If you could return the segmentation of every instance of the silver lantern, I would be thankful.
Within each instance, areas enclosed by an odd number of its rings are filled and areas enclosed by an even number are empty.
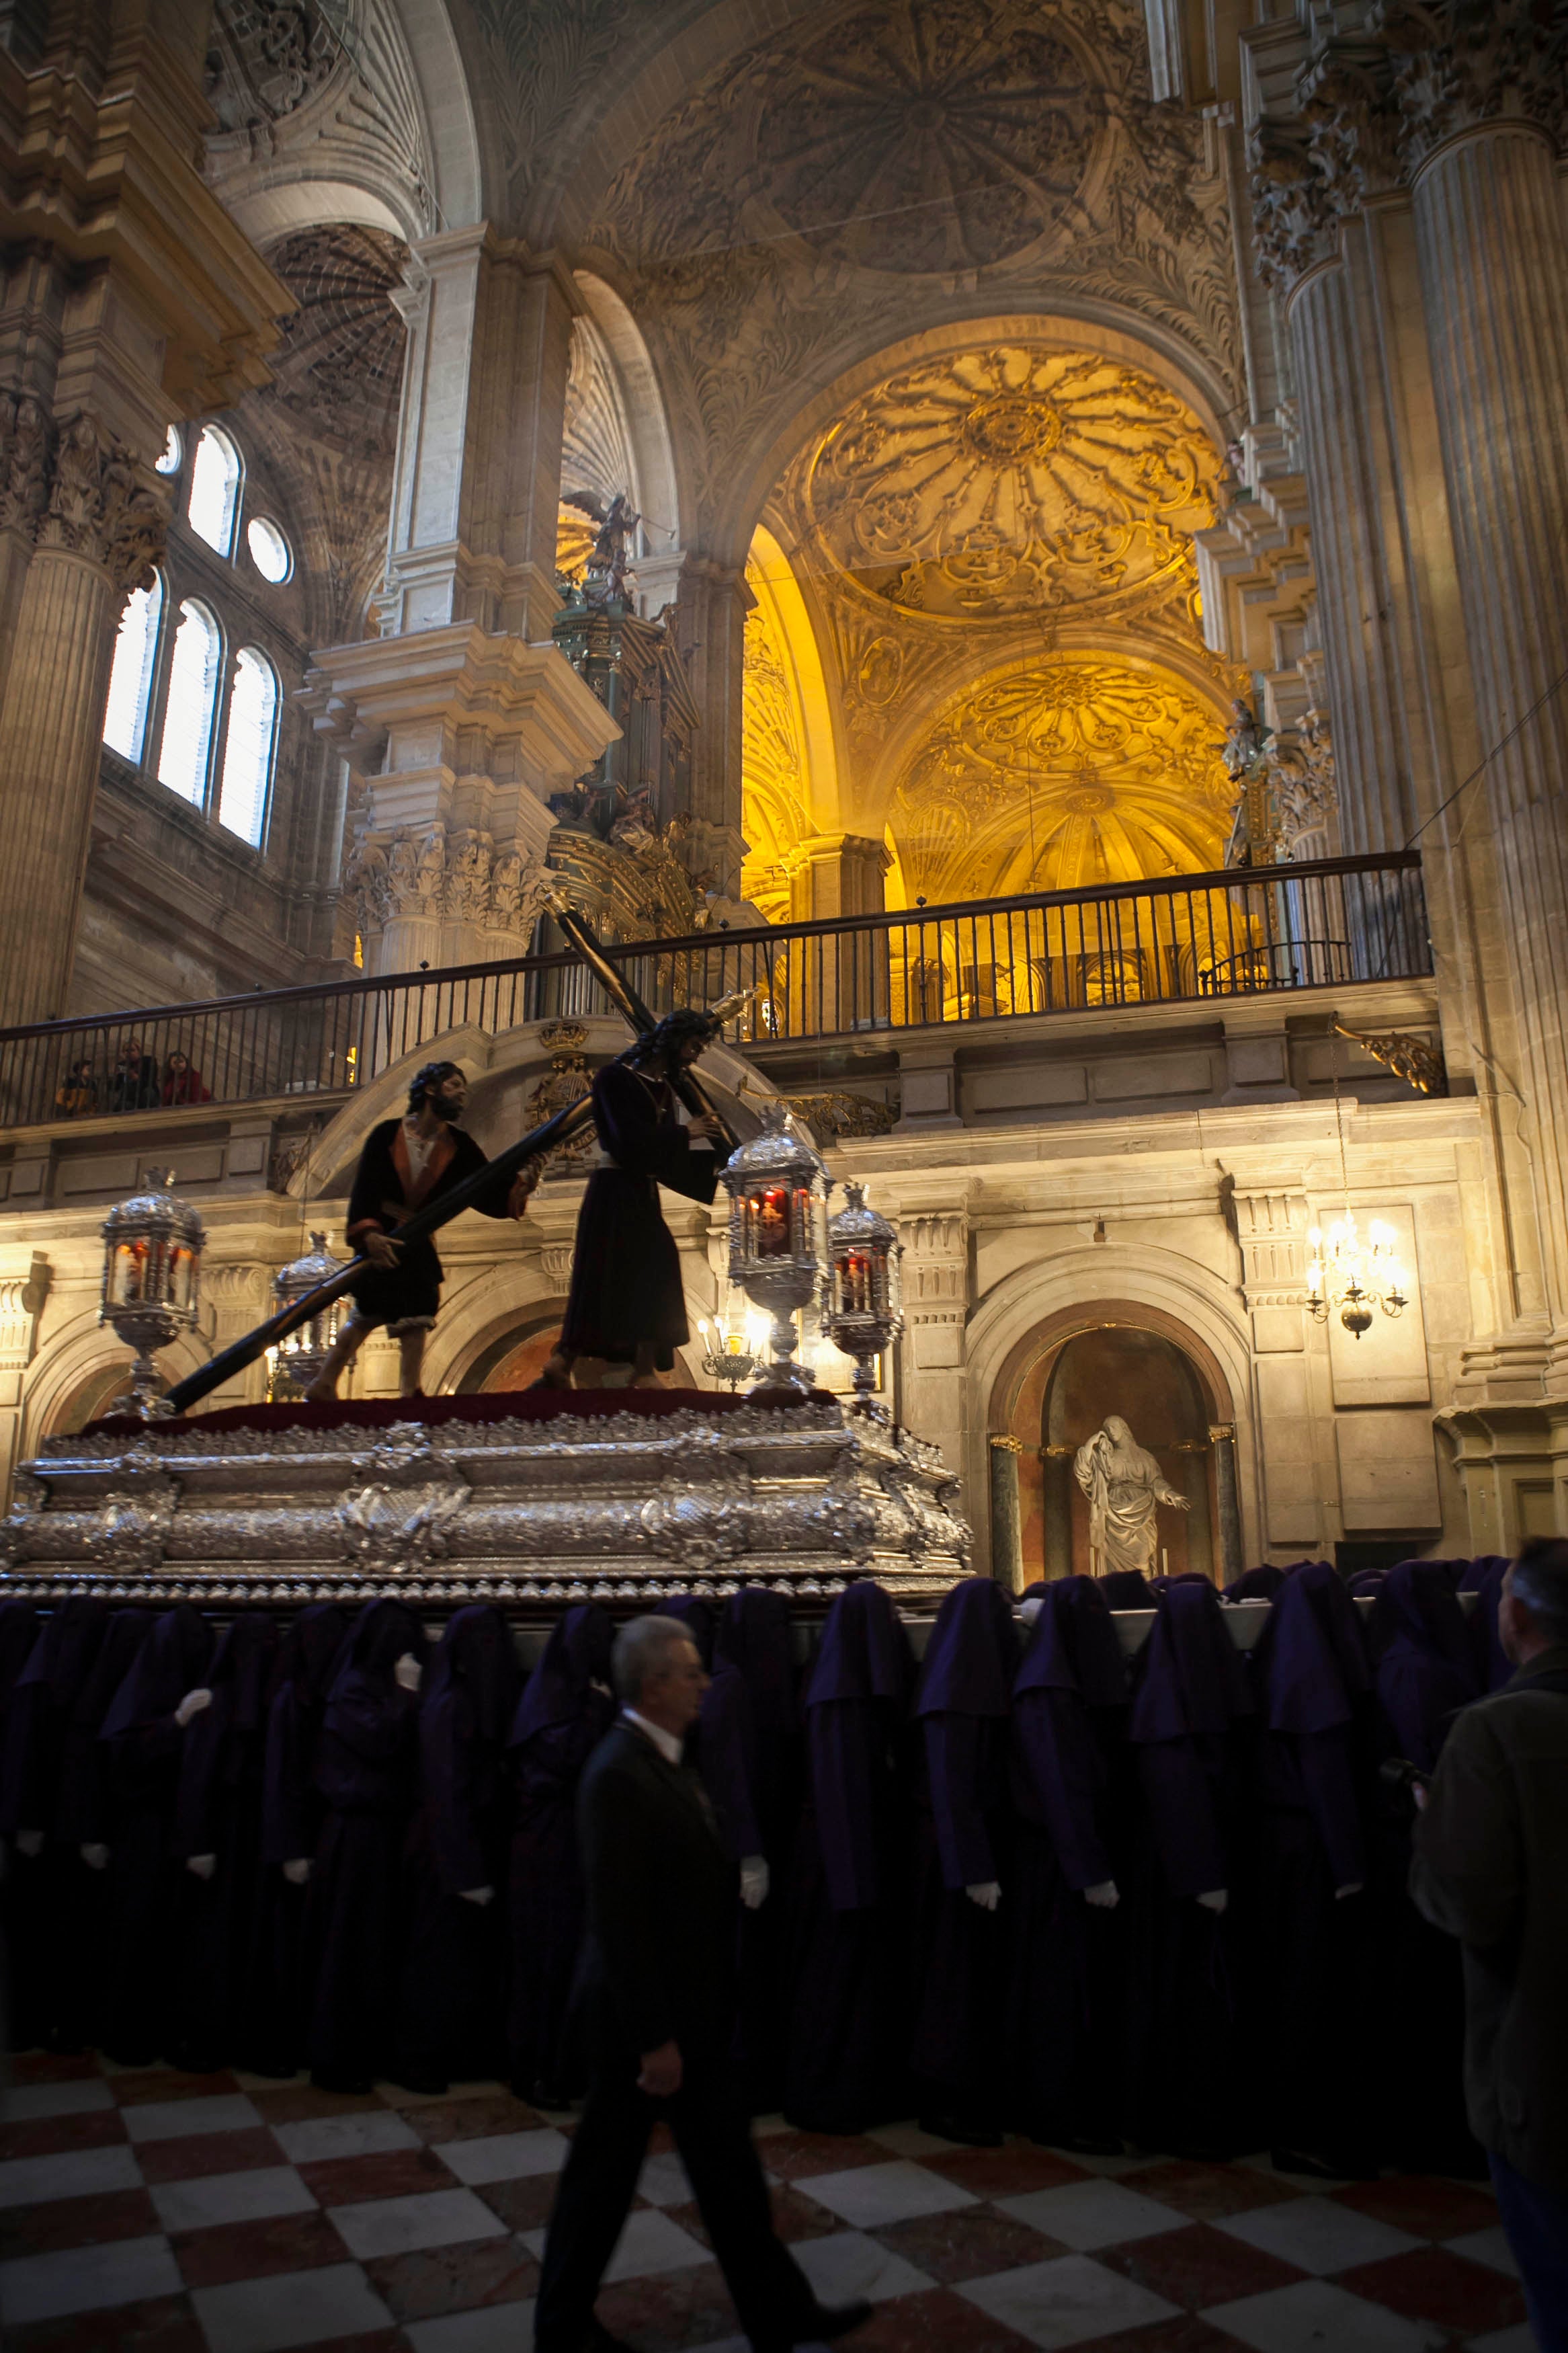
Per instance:
[[[828,1272],[822,1322],[823,1334],[842,1354],[855,1358],[853,1410],[883,1419],[883,1409],[873,1404],[876,1358],[894,1342],[903,1328],[900,1262],[903,1250],[891,1222],[866,1203],[863,1185],[847,1183],[845,1207],[828,1222]]]
[[[787,1126],[787,1105],[775,1100],[763,1109],[761,1133],[731,1155],[721,1175],[731,1199],[729,1275],[772,1320],[773,1361],[764,1366],[758,1388],[809,1389],[816,1376],[795,1359],[797,1337],[793,1316],[816,1298],[823,1275],[827,1170],[813,1146]]]
[[[136,1352],[132,1391],[132,1408],[147,1419],[159,1412],[163,1388],[152,1355],[195,1325],[198,1313],[200,1265],[205,1230],[195,1208],[172,1194],[173,1169],[148,1168],[143,1189],[113,1208],[100,1229],[106,1244],[100,1322],[111,1325],[119,1338]]]
[[[300,1397],[321,1371],[329,1352],[352,1308],[347,1295],[335,1300],[268,1351],[269,1403]],[[346,1262],[331,1255],[324,1232],[310,1231],[310,1250],[278,1271],[271,1286],[274,1314],[279,1313],[342,1271]]]

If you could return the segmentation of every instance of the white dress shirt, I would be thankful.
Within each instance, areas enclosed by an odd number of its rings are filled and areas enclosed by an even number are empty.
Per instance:
[[[681,1763],[684,1745],[681,1739],[647,1720],[633,1708],[623,1709],[623,1717],[647,1736],[670,1765],[678,1766]]]

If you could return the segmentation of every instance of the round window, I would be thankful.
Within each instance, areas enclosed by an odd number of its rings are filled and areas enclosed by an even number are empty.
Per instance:
[[[177,427],[171,425],[163,450],[156,462],[155,470],[162,476],[172,476],[178,472],[183,459],[183,438]]]
[[[281,529],[270,520],[256,517],[247,525],[247,539],[251,559],[263,579],[276,586],[287,580],[291,570],[292,559],[289,544]]]

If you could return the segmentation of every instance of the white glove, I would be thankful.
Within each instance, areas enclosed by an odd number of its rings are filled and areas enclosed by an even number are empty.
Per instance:
[[[302,1886],[308,1883],[311,1871],[311,1857],[300,1857],[285,1861],[281,1867],[284,1878],[290,1885]]]
[[[1222,1887],[1200,1893],[1196,1897],[1197,1903],[1217,1915],[1222,1915],[1227,1910],[1228,1890]]]
[[[1336,1901],[1363,1892],[1364,1883],[1349,1883],[1336,1887],[1334,1891]]]
[[[1018,1616],[1025,1625],[1033,1627],[1044,1607],[1044,1597],[1037,1595],[1025,1599],[1019,1606]]]
[[[966,1885],[964,1892],[970,1901],[988,1912],[993,1912],[997,1908],[1002,1892],[999,1883],[994,1881]]]
[[[45,1833],[39,1830],[21,1830],[15,1834],[15,1844],[18,1854],[28,1857],[35,1857],[41,1852],[45,1843]]]
[[[216,1854],[209,1853],[186,1857],[186,1868],[190,1873],[205,1882],[210,1880],[215,1873],[217,1858]]]
[[[752,1855],[742,1859],[740,1865],[740,1888],[742,1904],[749,1910],[756,1910],[767,1899],[771,1883],[770,1867],[765,1858],[760,1855]]]
[[[418,1693],[423,1673],[420,1663],[412,1652],[405,1652],[395,1662],[394,1669],[395,1679],[403,1689],[411,1693]]]
[[[1115,1909],[1120,1900],[1119,1889],[1112,1879],[1086,1888],[1083,1892],[1086,1902],[1097,1908]]]
[[[460,1891],[461,1899],[483,1908],[494,1899],[495,1890],[492,1885],[486,1884],[473,1889]]]
[[[200,1687],[187,1693],[175,1711],[174,1720],[183,1729],[193,1717],[211,1705],[213,1695],[209,1688]]]
[[[101,1871],[107,1866],[110,1851],[106,1844],[94,1842],[82,1844],[79,1849],[80,1857],[86,1865],[95,1871]]]

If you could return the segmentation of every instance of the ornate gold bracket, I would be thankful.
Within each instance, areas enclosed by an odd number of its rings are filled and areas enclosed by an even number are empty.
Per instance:
[[[1408,1033],[1367,1034],[1356,1031],[1337,1021],[1333,1024],[1335,1033],[1357,1043],[1424,1096],[1447,1096],[1448,1091],[1447,1070],[1441,1051],[1424,1039]]]

